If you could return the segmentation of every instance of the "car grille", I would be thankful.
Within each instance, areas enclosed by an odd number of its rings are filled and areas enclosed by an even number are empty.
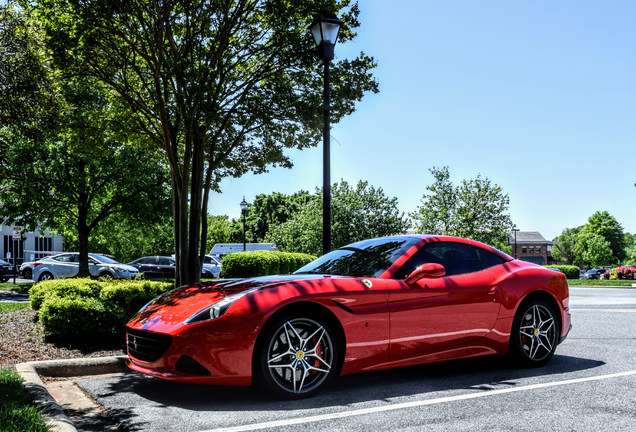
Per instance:
[[[163,334],[133,329],[127,329],[127,347],[129,355],[137,359],[148,362],[153,362],[159,359],[164,354],[171,344],[172,340],[171,336]]]

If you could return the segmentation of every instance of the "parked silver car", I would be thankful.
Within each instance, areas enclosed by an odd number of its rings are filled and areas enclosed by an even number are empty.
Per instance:
[[[221,262],[214,257],[207,255],[204,257],[204,261],[202,271],[202,278],[219,278],[221,270]]]
[[[32,279],[33,271],[33,266],[35,262],[36,261],[30,261],[28,262],[24,262],[20,267],[19,272],[21,276],[25,279]]]
[[[35,262],[33,268],[33,280],[38,282],[46,280],[74,277],[79,273],[79,253],[61,253]],[[129,279],[137,276],[139,272],[136,268],[119,262],[103,255],[90,253],[89,256],[89,272],[92,277],[108,277],[116,279]]]

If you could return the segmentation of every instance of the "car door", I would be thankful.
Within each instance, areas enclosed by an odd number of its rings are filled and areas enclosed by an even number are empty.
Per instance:
[[[55,278],[67,278],[75,276],[77,273],[77,263],[73,264],[73,259],[75,254],[70,253],[68,254],[63,254],[52,257],[52,258],[47,264],[51,273],[53,274]]]
[[[391,324],[390,345],[391,360],[400,358],[427,354],[473,344],[479,345],[479,339],[487,336],[493,328],[499,312],[499,307],[493,287],[494,278],[488,270],[482,270],[478,248],[468,244],[448,242],[436,242],[425,245],[412,257],[404,265],[389,282],[391,288],[389,298],[389,307]],[[446,277],[422,279],[415,283],[407,284],[403,278],[412,272],[415,268],[424,263],[437,263],[443,265],[446,271]]]
[[[173,259],[166,257],[157,257],[157,275],[162,278],[175,278],[175,262]]]
[[[156,268],[157,267],[156,262],[156,257],[151,256],[149,257],[145,257],[141,259],[137,260],[137,261],[134,265],[139,271],[139,272],[144,274],[145,277],[149,278],[156,277],[157,273]]]

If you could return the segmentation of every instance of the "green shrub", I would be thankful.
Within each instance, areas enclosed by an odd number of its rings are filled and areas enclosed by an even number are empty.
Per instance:
[[[44,301],[39,312],[39,318],[47,335],[60,335],[74,338],[101,335],[113,335],[113,323],[121,316],[113,316],[112,311],[108,311],[103,303],[98,298],[90,298],[74,297],[66,298],[52,297]]]
[[[548,268],[555,269],[565,274],[566,278],[569,279],[579,279],[580,275],[580,271],[579,267],[570,265],[549,265],[544,267]]]
[[[99,295],[100,300],[107,304],[111,304],[121,309],[126,319],[131,317],[143,306],[149,301],[162,293],[167,291],[173,288],[173,284],[164,282],[159,282],[143,280],[136,280],[134,281],[110,281],[105,283]]]
[[[127,321],[145,304],[160,294],[174,287],[171,283],[141,280],[131,281],[97,281],[89,279],[63,279],[38,283],[32,288],[30,298],[32,306],[38,313],[38,317],[42,324],[46,334],[77,338],[88,338],[121,334]]]
[[[102,283],[88,278],[80,278],[78,279],[60,279],[41,282],[34,285],[29,292],[29,297],[32,309],[38,311],[45,300],[52,297],[66,298],[71,297],[94,297],[98,295],[101,290]]]
[[[307,254],[265,251],[251,251],[247,252],[235,253],[224,256],[221,273],[221,277],[226,278],[241,278],[280,274],[288,274],[294,271],[315,259],[315,257]]]

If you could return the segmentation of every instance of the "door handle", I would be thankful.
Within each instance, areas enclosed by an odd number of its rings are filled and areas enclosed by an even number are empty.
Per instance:
[[[488,295],[495,295],[497,291],[497,287],[492,287],[487,291]]]

